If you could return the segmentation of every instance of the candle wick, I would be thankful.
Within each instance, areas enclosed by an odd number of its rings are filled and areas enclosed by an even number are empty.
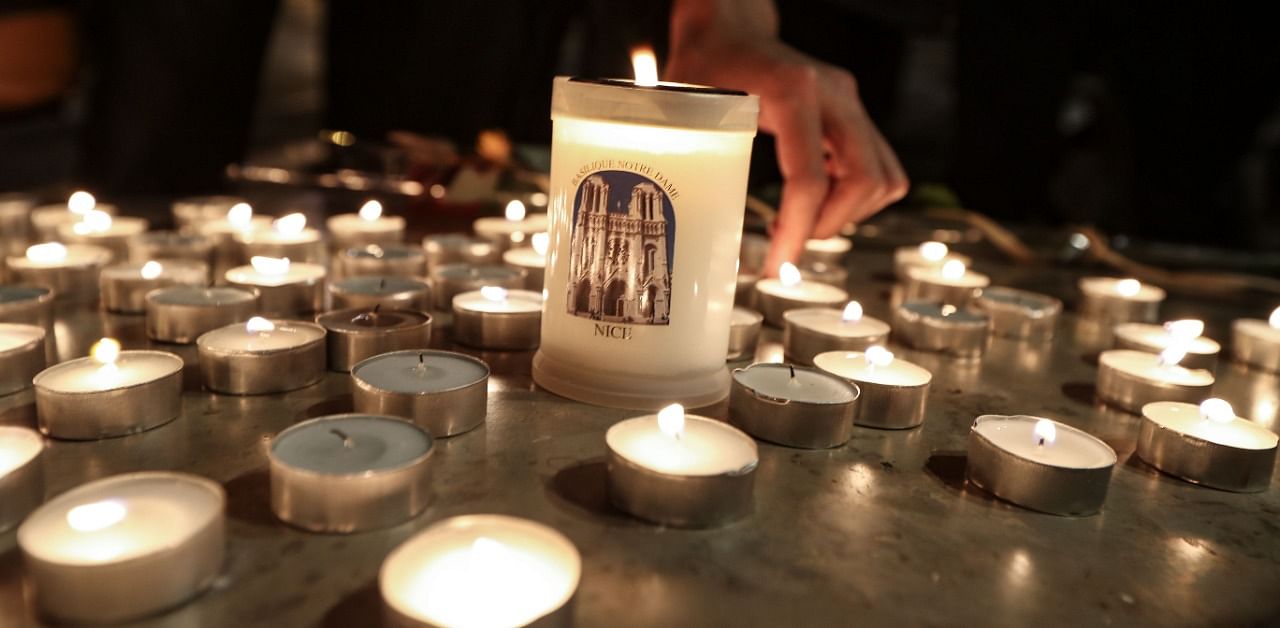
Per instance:
[[[796,376],[794,365],[788,365],[790,372],[790,377],[794,379]]]
[[[385,289],[386,285],[386,278],[381,278],[379,284],[379,290],[381,290]]]
[[[1045,445],[1045,439],[1044,437],[1040,437],[1039,440],[1039,446],[1042,447]]]
[[[353,442],[349,435],[342,431],[336,428],[331,428],[330,432],[336,436],[342,439],[343,443],[343,447],[348,449],[353,446]]]

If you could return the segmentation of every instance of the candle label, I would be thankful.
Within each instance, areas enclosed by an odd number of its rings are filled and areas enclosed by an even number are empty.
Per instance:
[[[567,311],[572,315],[603,322],[649,325],[668,325],[671,305],[671,280],[673,268],[676,220],[672,199],[679,195],[667,179],[649,167],[638,163],[609,161],[610,165],[636,170],[598,170],[574,178],[579,181],[574,200],[570,243],[571,257],[566,297]],[[597,335],[628,339],[630,332],[600,334],[601,325],[597,325]]]

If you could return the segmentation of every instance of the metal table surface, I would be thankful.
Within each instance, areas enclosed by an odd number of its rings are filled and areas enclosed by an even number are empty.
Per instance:
[[[213,589],[169,613],[140,622],[140,626],[377,626],[381,611],[375,578],[385,554],[416,531],[449,515],[503,512],[544,522],[564,532],[580,549],[584,567],[574,615],[579,626],[834,625],[881,626],[1138,626],[1277,625],[1280,615],[1280,493],[1236,494],[1194,486],[1157,473],[1133,456],[1139,418],[1098,406],[1093,400],[1094,357],[1107,339],[1067,314],[1054,343],[1036,346],[995,339],[983,360],[965,363],[894,347],[899,354],[932,370],[935,376],[924,427],[903,432],[858,428],[847,446],[825,451],[797,450],[761,443],[754,515],[727,528],[699,531],[666,529],[637,521],[608,507],[605,491],[603,433],[613,422],[638,413],[578,404],[535,389],[529,375],[530,353],[483,355],[495,367],[486,426],[437,443],[431,506],[418,518],[391,529],[344,536],[311,534],[285,526],[271,515],[265,445],[272,435],[303,418],[350,410],[350,377],[332,372],[320,384],[289,394],[238,398],[200,390],[194,347],[166,347],[187,359],[182,417],[147,433],[96,442],[52,442],[45,456],[49,496],[104,475],[151,469],[183,470],[222,482],[228,493],[228,560]],[[1038,414],[1058,419],[1102,437],[1120,454],[1105,509],[1100,516],[1076,519],[1037,514],[996,500],[964,484],[964,441],[972,419],[983,413]],[[128,349],[147,345],[139,318],[83,310],[60,313],[57,328],[62,358],[82,355],[104,331],[121,338]],[[1280,380],[1223,363],[1218,390],[1244,415],[1276,428]],[[0,625],[39,625],[24,600],[21,561],[12,530],[0,536]],[[857,251],[850,257],[852,291],[872,316],[888,318],[889,254]],[[1071,297],[1076,272],[978,263],[1000,283]],[[1169,318],[1192,315],[1208,320],[1209,335],[1224,339],[1231,318],[1245,314],[1241,305],[1172,299],[1163,310]],[[34,425],[33,395],[30,390],[0,399],[0,422]],[[780,356],[777,330],[766,333],[758,357]],[[1260,304],[1248,313],[1262,316],[1273,304]],[[703,412],[723,417],[725,405]]]

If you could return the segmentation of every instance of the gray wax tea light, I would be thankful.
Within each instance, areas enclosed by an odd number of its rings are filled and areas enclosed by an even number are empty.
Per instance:
[[[772,363],[762,363],[734,370],[730,401],[730,422],[755,437],[787,446],[812,449],[836,447],[847,442],[851,435],[859,394],[858,387],[838,377],[817,369]]]
[[[360,276],[346,278],[333,282],[329,287],[334,309],[363,308],[372,308],[379,305],[385,308],[392,308],[425,311],[431,309],[431,288],[427,283],[413,278],[394,276]]]
[[[33,285],[0,285],[0,322],[31,324],[48,328],[52,328],[52,308],[55,295],[54,291],[49,287]]]
[[[373,356],[394,351],[413,349],[427,349],[430,341],[432,320],[429,314],[411,310],[382,309],[380,305],[370,309],[357,308],[334,311],[318,316],[316,322],[326,329],[327,335],[329,369],[348,373],[353,365]]]
[[[201,334],[231,324],[247,321],[258,309],[259,300],[256,292],[239,288],[223,287],[210,288],[186,286],[175,286],[151,291],[146,296],[145,320],[147,336],[155,341],[183,344],[194,343]]]
[[[906,302],[894,310],[892,326],[894,339],[917,350],[938,352],[961,358],[976,358],[985,353],[989,319],[985,314],[961,309],[949,304],[918,302]]]
[[[525,271],[502,266],[490,265],[450,264],[431,270],[431,279],[434,292],[435,309],[447,312],[451,309],[454,297],[464,292],[476,290],[486,286],[499,287],[509,289],[520,289],[524,284]]]
[[[392,526],[412,518],[426,509],[429,490],[428,460],[432,451],[432,438],[425,430],[410,422],[392,417],[355,414],[343,414],[317,418],[297,424],[279,433],[270,446],[272,510],[282,521],[311,531],[347,533]]]
[[[357,364],[351,369],[355,385],[353,396],[355,411],[364,413],[397,416],[411,419],[437,437],[445,437],[463,433],[480,425],[487,415],[487,387],[489,368],[484,362],[462,354],[433,350],[429,351],[399,351],[375,356]]]
[[[335,272],[340,277],[383,276],[420,277],[426,274],[426,256],[421,248],[399,244],[385,245],[371,244],[367,245],[343,249],[337,256],[335,262]]]
[[[425,236],[422,243],[428,270],[432,271],[445,265],[462,263],[471,264],[494,264],[500,259],[501,251],[489,243],[477,239],[463,233],[446,233]]]
[[[1056,324],[1062,308],[1061,300],[1033,292],[1004,287],[990,287],[983,290],[974,302],[975,307],[984,312],[990,319],[990,330],[993,335],[1004,337],[1034,341],[1046,340],[1054,337]]]

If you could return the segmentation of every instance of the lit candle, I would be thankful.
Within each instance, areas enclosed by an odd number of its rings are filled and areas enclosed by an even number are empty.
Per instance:
[[[222,219],[232,207],[247,202],[244,198],[236,196],[219,195],[186,197],[175,200],[170,207],[176,228],[185,233],[195,234],[206,224]]]
[[[145,296],[145,325],[148,338],[156,341],[190,345],[203,333],[225,326],[246,321],[258,310],[259,300],[256,292],[237,288],[221,287],[210,288],[187,286],[176,286],[154,290]]]
[[[809,265],[815,263],[821,263],[836,266],[840,265],[845,254],[851,250],[852,242],[847,238],[840,236],[834,236],[826,239],[808,239],[805,243],[801,260],[804,265]]]
[[[1158,354],[1174,345],[1185,351],[1185,355],[1179,363],[1187,368],[1213,370],[1216,364],[1220,348],[1219,343],[1202,335],[1204,330],[1204,324],[1201,320],[1188,319],[1167,322],[1163,325],[1158,325],[1143,323],[1123,323],[1114,328],[1115,347],[1119,349],[1129,349]]]
[[[18,523],[43,501],[45,488],[42,455],[44,448],[43,439],[35,431],[19,427],[0,425],[0,532],[6,531]]]
[[[287,316],[323,310],[326,273],[324,266],[310,263],[294,263],[288,258],[275,258],[256,256],[250,259],[250,265],[232,268],[225,273],[226,283],[231,286],[255,290],[259,293],[262,312],[266,315]]]
[[[326,360],[325,329],[318,325],[301,321],[273,320],[255,316],[242,324],[233,324],[204,333],[196,341],[204,386],[215,392],[239,395],[252,395],[285,392],[309,386],[319,381],[325,372]]]
[[[12,277],[18,282],[49,288],[54,291],[56,300],[63,302],[91,302],[97,299],[98,291],[98,277],[101,270],[112,258],[112,252],[99,246],[78,244],[66,245],[54,242],[30,246],[23,257],[7,257],[7,264]]]
[[[531,521],[500,515],[469,515],[447,519],[430,526],[390,552],[379,572],[379,590],[396,626],[556,626],[572,624],[572,604],[581,575],[581,559],[572,542],[555,530]]]
[[[924,422],[927,398],[932,375],[929,371],[908,361],[896,358],[893,353],[879,345],[870,347],[864,352],[834,351],[820,354],[813,359],[816,367],[854,382],[860,389],[859,409],[855,417],[855,423],[864,426],[888,429],[914,428]]]
[[[733,371],[729,414],[731,423],[759,439],[791,447],[814,449],[837,447],[849,441],[857,408],[859,389],[845,380],[822,370],[781,364],[760,363]]]
[[[491,244],[499,253],[510,249],[514,243],[523,242],[529,234],[546,231],[548,226],[547,214],[529,214],[523,202],[519,200],[512,200],[505,207],[503,217],[486,217],[478,219],[473,223],[473,228],[478,238]]]
[[[887,341],[890,329],[887,323],[865,315],[859,301],[849,301],[842,310],[829,308],[807,308],[791,310],[784,314],[784,324],[783,342],[786,356],[797,363],[811,365],[815,356],[820,353],[837,350],[850,351],[861,351],[872,345],[882,345]]]
[[[895,340],[918,350],[936,352],[959,358],[968,359],[979,357],[985,352],[990,322],[986,314],[958,308],[953,305],[928,302],[907,302],[895,308],[893,316],[893,333]]]
[[[1158,401],[1195,401],[1207,397],[1214,382],[1213,373],[1202,369],[1191,369],[1178,365],[1185,351],[1175,344],[1158,355],[1130,350],[1110,350],[1100,353],[1097,380],[1097,394],[1100,399],[1127,411],[1137,414],[1146,403]]]
[[[1270,372],[1280,372],[1280,306],[1270,313],[1269,320],[1251,319],[1238,319],[1232,325],[1232,345],[1233,355],[1236,360],[1249,366]]]
[[[990,284],[989,276],[969,270],[964,263],[958,260],[949,260],[939,267],[918,267],[910,269],[904,282],[904,301],[911,301],[937,303],[965,307],[985,288]]]
[[[729,424],[700,416],[686,415],[680,404],[672,404],[656,414],[628,419],[615,424],[606,433],[609,497],[614,506],[637,517],[663,525],[697,528],[723,525],[748,515],[752,510],[755,471],[758,465],[757,447],[751,437]]]
[[[504,264],[510,267],[522,270],[526,273],[524,287],[529,290],[542,291],[544,284],[546,257],[550,238],[546,232],[534,233],[530,239],[531,247],[514,248],[504,252],[502,257]]]
[[[335,309],[382,307],[426,311],[433,305],[431,288],[427,283],[413,278],[393,276],[359,276],[339,280],[329,284],[329,290]]]
[[[1252,492],[1265,490],[1270,486],[1277,448],[1277,435],[1264,427],[1237,416],[1229,403],[1221,399],[1211,398],[1199,404],[1166,401],[1149,403],[1141,408],[1143,419],[1136,451],[1139,457],[1161,471],[1194,483],[1229,491]]]
[[[464,292],[473,291],[488,286],[505,288],[510,290],[519,289],[524,285],[525,275],[523,270],[494,265],[478,266],[467,264],[450,264],[433,268],[430,275],[435,301],[435,309],[443,311],[451,311],[454,297]]]
[[[26,575],[41,613],[65,622],[83,623],[124,622],[176,607],[210,586],[223,567],[225,551],[225,493],[219,484],[195,475],[165,472],[142,472],[114,476],[84,484],[55,497],[32,513],[18,529],[17,540],[23,554]]]
[[[454,316],[453,333],[454,340],[462,344],[484,349],[499,350],[529,350],[538,347],[543,303],[541,293],[525,290],[510,290],[495,286],[486,286],[476,291],[461,293],[454,297],[452,307]]]
[[[940,269],[947,261],[957,261],[969,267],[972,261],[969,257],[950,251],[948,246],[942,242],[930,241],[913,247],[900,247],[895,252],[894,259],[895,273],[898,281],[906,281],[909,276],[909,271],[914,268],[931,268]]]
[[[429,431],[435,437],[442,438],[464,433],[482,424],[487,416],[487,388],[489,369],[484,362],[462,354],[445,351],[420,351],[392,352],[373,357],[355,365],[352,369],[354,407],[357,412],[395,416],[410,419]]]
[[[496,263],[500,258],[501,251],[488,242],[481,241],[462,233],[446,233],[425,236],[421,244],[426,257],[427,270],[431,272],[440,267],[452,264],[467,264],[482,265]]]
[[[71,360],[49,367],[35,376],[33,382],[38,420],[41,431],[54,438],[74,440],[92,440],[126,435],[154,428],[176,419],[180,414],[183,360],[172,353],[140,350],[122,351],[119,342],[104,337],[92,347],[89,357]]]
[[[426,276],[426,255],[420,247],[400,244],[371,245],[352,247],[341,250],[336,257],[335,272],[338,277],[386,276],[417,277]]]
[[[46,331],[44,327],[15,323],[0,323],[0,396],[14,393],[30,387],[33,377],[46,367]]]
[[[247,230],[234,232],[232,236],[241,249],[241,259],[251,259],[256,256],[293,259],[298,261],[318,264],[323,261],[325,253],[321,232],[308,226],[305,214],[295,212],[272,221],[270,230]]]
[[[129,241],[129,261],[136,263],[144,263],[151,260],[185,260],[202,263],[212,269],[214,240],[206,236],[194,233],[183,233],[172,231],[152,231],[136,236]]]
[[[337,250],[366,245],[393,245],[403,243],[405,230],[405,218],[398,216],[390,216],[384,215],[382,203],[371,199],[364,203],[356,213],[338,214],[327,219],[326,224],[333,247]]]
[[[199,227],[199,233],[208,237],[214,241],[214,277],[220,279],[228,269],[244,263],[248,259],[242,256],[243,251],[235,236],[239,234],[245,234],[270,230],[272,221],[269,217],[255,215],[251,206],[247,203],[238,203],[228,209],[224,218],[206,223]]]
[[[543,320],[542,343],[531,370],[535,382],[554,393],[587,402],[655,410],[672,400],[698,408],[727,398],[730,382],[725,364],[732,306],[735,266],[742,229],[748,166],[758,111],[758,98],[740,92],[656,81],[599,80],[557,77],[552,96],[553,139],[550,184],[551,245],[546,272],[547,305]]]
[[[427,465],[433,450],[432,436],[418,426],[396,418],[354,414],[340,414],[311,419],[287,428],[272,439],[269,450],[272,510],[282,521],[312,532],[350,533],[393,526],[417,516],[427,506],[430,489]]]
[[[128,259],[130,240],[147,231],[149,224],[147,220],[135,217],[114,217],[108,213],[97,209],[93,209],[84,214],[79,221],[59,226],[57,238],[63,242],[74,244],[87,244],[102,247],[112,252],[113,259],[122,260]]]
[[[1101,510],[1108,490],[1112,470],[1117,460],[1115,451],[1103,441],[1085,432],[1059,422],[1032,416],[982,415],[975,420],[969,432],[966,473],[970,482],[1002,499],[1036,511],[1065,516],[1083,516],[1096,514]]]
[[[1042,341],[1050,339],[1055,335],[1057,322],[1062,306],[1061,300],[1033,292],[1004,287],[990,287],[982,290],[973,305],[989,317],[991,334],[998,336],[1029,341]]]
[[[59,238],[59,228],[65,225],[70,225],[81,221],[88,212],[95,210],[113,215],[118,213],[114,205],[98,203],[93,195],[85,191],[76,191],[70,195],[66,203],[39,206],[31,210],[30,219],[34,231],[33,236],[36,241],[51,241]]]
[[[729,361],[748,359],[754,355],[763,323],[762,315],[750,309],[734,306],[730,321],[730,338],[727,359]]]
[[[1142,283],[1133,278],[1120,279],[1097,277],[1087,277],[1080,280],[1079,285],[1082,295],[1079,311],[1082,317],[1114,324],[1129,322],[1155,322],[1158,318],[1159,307],[1165,298],[1165,291],[1158,287]]]
[[[358,308],[336,310],[318,316],[316,322],[326,329],[328,361],[330,370],[348,373],[354,365],[370,357],[394,351],[414,349],[425,349],[429,347],[433,320],[427,313],[402,309],[383,309],[379,304],[370,309]]]
[[[756,307],[763,315],[766,322],[777,327],[784,327],[784,315],[787,310],[817,307],[842,307],[848,300],[848,294],[842,289],[823,283],[803,280],[798,268],[787,261],[780,266],[778,277],[759,280],[756,284]]]
[[[101,305],[110,312],[139,313],[146,311],[145,295],[154,289],[172,286],[189,286],[204,287],[208,282],[208,268],[205,263],[186,260],[164,260],[163,262],[152,260],[141,264],[135,263],[121,264],[105,267],[100,274]]]

